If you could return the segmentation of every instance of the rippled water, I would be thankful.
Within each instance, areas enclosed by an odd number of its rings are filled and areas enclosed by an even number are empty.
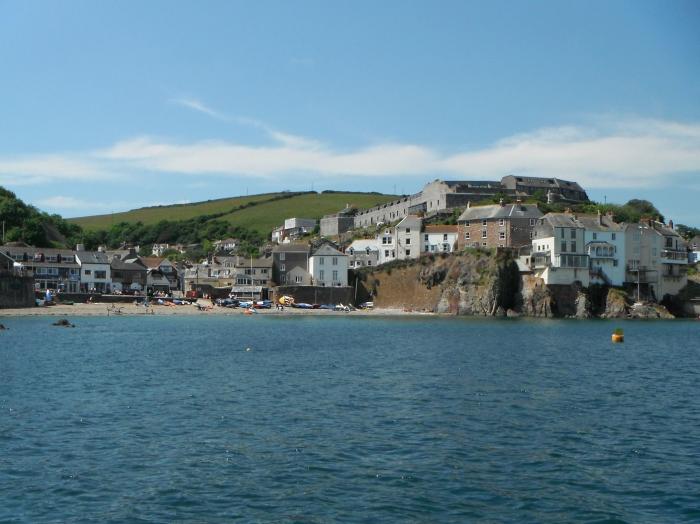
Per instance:
[[[75,318],[76,329],[54,328],[48,318],[3,319],[10,330],[0,333],[0,522],[290,522],[564,522],[671,522],[700,520],[700,322],[506,321],[418,318],[240,317]],[[626,329],[626,344],[613,347],[609,333],[620,324]]]

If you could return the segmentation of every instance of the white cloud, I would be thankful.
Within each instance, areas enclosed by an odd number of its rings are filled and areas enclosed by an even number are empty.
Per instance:
[[[590,125],[575,125],[540,129],[507,137],[485,148],[445,153],[423,145],[400,143],[384,143],[348,150],[343,150],[313,139],[280,132],[257,120],[239,117],[233,121],[261,129],[268,135],[271,143],[264,145],[249,145],[219,140],[178,143],[150,137],[137,137],[119,142],[103,150],[67,155],[43,155],[18,159],[0,159],[0,184],[5,178],[20,179],[77,179],[94,181],[109,173],[151,173],[258,177],[282,182],[287,176],[306,175],[330,181],[344,177],[421,177],[426,180],[441,177],[473,179],[496,179],[511,173],[561,177],[578,181],[586,188],[593,188],[661,185],[667,177],[682,174],[700,174],[700,124],[646,119],[599,119]]]
[[[169,100],[173,103],[199,112],[207,115],[213,118],[224,121],[229,121],[228,117],[217,111],[209,107],[198,99],[184,97],[186,98],[178,98]]]

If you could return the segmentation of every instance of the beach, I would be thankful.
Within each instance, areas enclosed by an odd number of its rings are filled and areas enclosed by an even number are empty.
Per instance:
[[[215,315],[229,316],[244,315],[246,310],[242,308],[226,308],[213,305],[210,300],[200,299],[197,303],[207,309],[201,310],[195,305],[168,306],[152,304],[147,307],[128,303],[122,304],[95,303],[59,304],[45,307],[0,309],[0,317],[43,316],[74,317],[79,316],[140,316],[151,315],[174,316],[184,315],[188,316]],[[435,313],[390,308],[384,309],[358,310],[348,312],[319,309],[302,309],[287,307],[283,310],[271,309],[256,309],[252,315],[275,315],[279,316],[310,315],[332,316],[339,315],[366,316],[432,315]]]

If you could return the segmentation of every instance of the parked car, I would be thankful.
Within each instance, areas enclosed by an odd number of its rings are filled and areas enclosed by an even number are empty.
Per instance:
[[[370,302],[365,302],[360,304],[359,307],[361,309],[373,309],[374,307],[374,305],[372,301],[368,301]]]

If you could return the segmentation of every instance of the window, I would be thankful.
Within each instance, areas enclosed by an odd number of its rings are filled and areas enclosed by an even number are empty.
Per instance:
[[[565,231],[562,227],[562,229],[560,229],[560,236],[563,240],[565,237]]]
[[[268,274],[268,270],[267,268],[263,268],[260,270],[261,274],[267,275]]]
[[[596,240],[597,238],[597,233],[594,232],[592,235],[593,240]]]
[[[332,273],[332,278],[333,282],[337,282],[338,280],[338,271],[336,270],[335,269]]]
[[[468,220],[467,220],[464,222],[464,226],[467,227],[471,226],[470,225],[470,221]]]
[[[574,239],[571,243],[571,250],[572,252],[576,252],[577,251],[576,247],[576,242]]]
[[[616,233],[612,233],[611,238],[613,239],[611,240],[616,240]]]
[[[505,226],[505,219],[501,218],[500,220],[499,218],[499,226],[501,227]]]
[[[104,270],[96,270],[95,273],[94,277],[97,279],[106,279],[106,271]]]
[[[388,259],[389,255],[389,250],[385,250],[385,257],[387,257]]]
[[[338,265],[338,259],[337,257],[333,257],[332,260],[332,265]]]
[[[296,275],[295,278],[295,283],[302,283],[303,281],[303,276],[299,275]]]
[[[324,270],[320,270],[319,273],[319,278],[321,281],[325,280],[325,272]]]
[[[447,241],[448,240],[448,236],[447,234],[443,234],[443,241]]]
[[[286,253],[283,252],[279,253],[279,259],[280,261],[284,261],[285,259],[285,254]]]
[[[367,260],[367,261],[366,265],[369,266],[373,265],[372,264],[371,260]]]
[[[483,219],[482,222],[482,226],[485,227],[487,226],[487,219]]]
[[[411,252],[411,250],[410,249],[406,249],[405,252],[406,256],[410,256]]]
[[[562,253],[566,252],[566,249],[567,245],[566,241],[561,241],[560,250]]]
[[[571,229],[570,232],[570,238],[574,240],[576,239],[576,231],[575,229]]]
[[[286,269],[285,264],[280,264],[280,271],[285,271]]]
[[[505,240],[505,232],[499,232],[499,240]]]
[[[484,230],[482,232],[482,239],[488,238],[487,237],[487,232],[488,231]]]
[[[532,239],[534,238],[534,232],[532,231],[530,231],[529,235],[531,240]]]
[[[405,231],[408,235],[409,234],[411,230],[409,229],[411,228],[406,228]]]
[[[529,219],[529,224],[530,226],[534,226],[536,223],[536,219],[532,218]]]
[[[469,240],[470,238],[470,232],[465,232],[464,238],[465,240]]]
[[[92,271],[88,269],[85,270],[85,275],[91,275],[92,273]]]
[[[429,236],[430,235],[426,234],[424,236],[424,241],[427,242],[429,241]]]
[[[410,245],[411,244],[411,240],[410,238],[406,238],[405,243],[406,245]]]
[[[482,242],[482,247],[487,247],[487,242]]]
[[[320,258],[319,256],[319,265],[324,265],[325,263],[325,259],[322,255]]]

